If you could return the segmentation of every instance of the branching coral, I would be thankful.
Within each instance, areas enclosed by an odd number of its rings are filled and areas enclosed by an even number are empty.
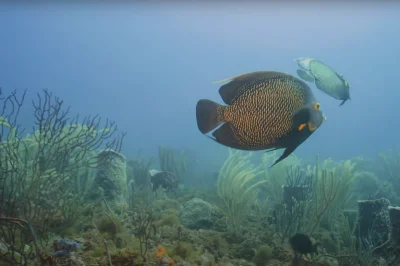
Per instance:
[[[0,225],[0,239],[11,253],[10,261],[13,265],[24,264],[35,254],[40,254],[40,250],[47,239],[48,228],[62,228],[74,223],[85,207],[82,203],[82,195],[76,192],[76,186],[71,186],[71,180],[75,180],[76,170],[82,167],[98,166],[97,150],[121,149],[122,137],[114,137],[118,127],[112,122],[106,121],[105,127],[101,127],[101,118],[97,116],[93,117],[86,117],[80,121],[78,116],[72,119],[68,117],[69,108],[65,109],[63,101],[44,90],[33,103],[35,125],[31,134],[24,137],[24,130],[18,124],[18,115],[23,103],[25,92],[20,99],[15,92],[2,99],[3,107],[0,114],[3,121],[0,126],[0,216],[21,218],[27,222],[27,226],[21,227],[16,224],[7,226]],[[27,249],[32,243],[34,247]]]
[[[282,187],[283,189],[283,194],[282,203],[275,205],[276,231],[281,236],[281,244],[289,236],[294,234],[299,231],[303,231],[306,224],[308,222],[307,217],[309,213],[309,207],[312,202],[311,200],[312,194],[312,175],[306,175],[300,167],[297,167],[294,172],[292,168],[288,167],[287,170],[286,185]]]
[[[131,224],[133,228],[133,232],[134,236],[138,238],[140,243],[140,253],[145,263],[147,260],[147,253],[150,246],[150,237],[156,235],[156,229],[154,224],[153,211],[152,206],[137,205],[131,210],[125,210],[129,216],[129,220],[131,220]]]
[[[225,161],[220,170],[217,183],[218,195],[223,201],[225,206],[224,206],[228,214],[228,219],[232,231],[237,232],[243,220],[247,215],[247,209],[250,203],[255,199],[256,191],[266,180],[257,181],[263,174],[262,166],[254,167],[250,162],[251,152],[244,156],[242,151],[234,151],[229,148],[229,155],[227,160]]]
[[[335,166],[331,159],[325,160],[321,167],[319,164],[319,157],[317,157],[316,165],[313,169],[309,167],[308,171],[314,171],[314,177],[313,182],[314,192],[312,208],[314,212],[313,218],[307,231],[311,236],[323,220],[331,227],[331,223],[337,218],[351,198],[352,197],[351,190],[351,185],[357,176],[354,172],[355,164],[348,160],[344,162],[341,162]]]
[[[287,174],[287,167],[298,167],[300,164],[300,159],[293,154],[278,164],[271,168],[270,169],[270,165],[279,157],[276,151],[265,153],[262,157],[262,164],[264,169],[265,179],[268,181],[262,185],[264,191],[269,195],[270,201],[276,204],[280,203],[283,197],[283,193],[282,186],[286,183],[285,177]]]

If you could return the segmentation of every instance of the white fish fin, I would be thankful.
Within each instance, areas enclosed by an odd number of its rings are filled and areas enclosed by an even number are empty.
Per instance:
[[[233,80],[242,76],[247,75],[251,73],[255,73],[253,72],[248,72],[240,74],[239,75],[228,78],[225,79],[212,82],[212,84],[220,83],[225,82],[227,82]],[[262,71],[264,70],[259,70]],[[259,72],[258,70],[257,72]]]
[[[298,69],[297,72],[298,76],[304,80],[311,83],[315,81],[316,80],[315,78],[310,71],[307,71],[302,69]]]

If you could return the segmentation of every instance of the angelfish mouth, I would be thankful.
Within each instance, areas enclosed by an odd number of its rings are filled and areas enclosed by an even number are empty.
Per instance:
[[[327,119],[327,117],[325,116],[324,117],[323,115],[322,120],[324,123]]]

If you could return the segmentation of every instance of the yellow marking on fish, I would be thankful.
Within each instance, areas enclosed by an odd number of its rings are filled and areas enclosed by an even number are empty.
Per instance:
[[[298,129],[299,131],[303,130],[306,126],[308,124],[301,124]]]
[[[314,131],[316,129],[315,125],[310,122],[309,121],[308,126],[310,131]]]
[[[314,110],[318,111],[320,108],[320,104],[318,103],[317,102],[314,106]]]

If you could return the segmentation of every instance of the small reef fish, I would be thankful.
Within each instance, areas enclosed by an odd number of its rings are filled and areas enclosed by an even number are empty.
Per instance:
[[[301,233],[296,233],[298,234],[293,235],[289,240],[291,246],[293,250],[297,253],[303,254],[307,254],[317,252],[317,248],[318,244],[313,244],[310,238],[306,235]]]
[[[222,124],[219,128],[212,133],[214,141],[229,147],[242,150],[267,150],[286,149],[283,153],[274,163],[271,167],[286,158],[318,128],[326,119],[320,109],[320,105],[316,100],[307,84],[295,77],[286,73],[271,71],[260,71],[239,75],[219,82],[231,81],[220,87],[219,92],[222,99],[228,106],[223,106],[210,100],[204,99],[199,100],[196,107],[197,125],[202,134],[206,134]]]
[[[346,101],[350,99],[349,84],[342,75],[336,72],[330,67],[323,63],[315,59],[308,57],[301,57],[294,60],[298,65],[301,68],[297,70],[298,76],[304,80],[308,82],[314,82],[317,88],[335,99],[342,100],[341,104],[338,106],[342,106]]]
[[[154,192],[160,187],[161,187],[167,191],[174,191],[178,188],[179,182],[179,181],[176,176],[176,175],[171,172],[165,171],[160,171],[155,169],[151,169],[150,171],[149,169],[150,180],[152,187],[153,192]]]

